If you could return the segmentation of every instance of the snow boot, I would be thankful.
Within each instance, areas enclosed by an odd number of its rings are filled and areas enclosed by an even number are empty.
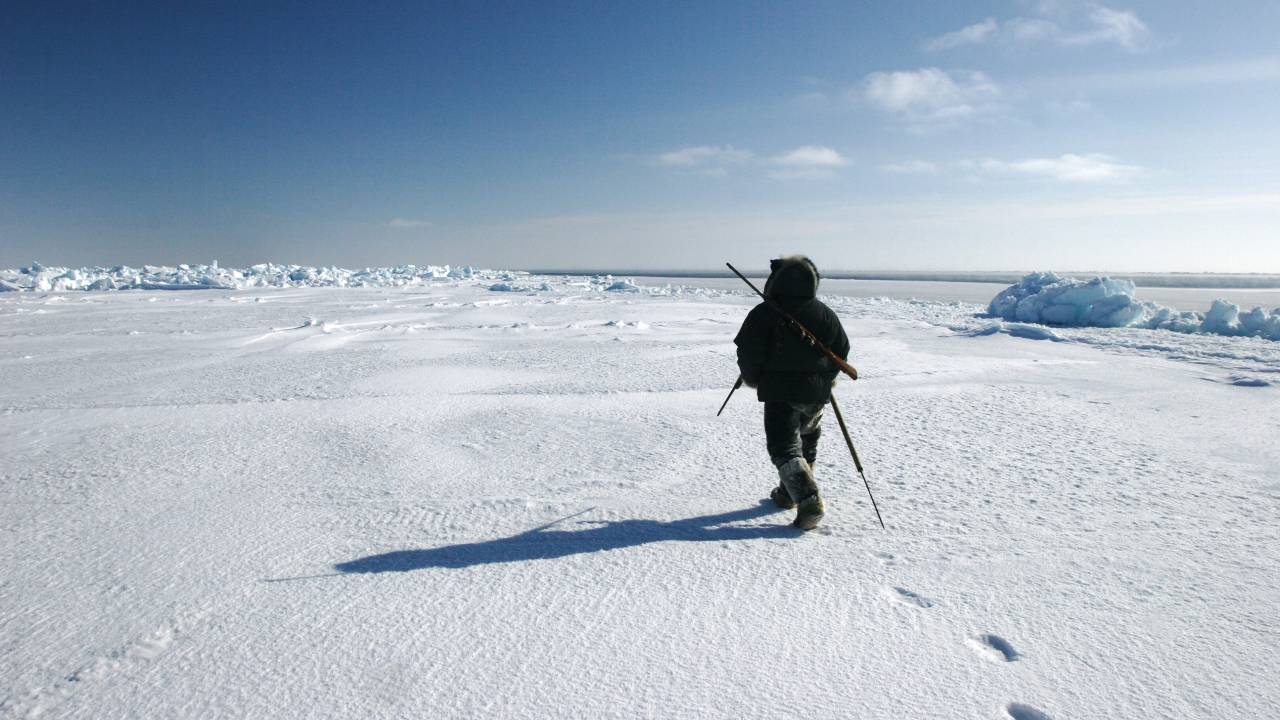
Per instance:
[[[796,507],[795,501],[791,498],[789,493],[783,485],[780,484],[772,489],[770,493],[770,499],[774,502],[776,506],[782,509],[792,509]]]
[[[813,477],[811,468],[803,458],[793,458],[779,468],[780,483],[786,490],[793,503],[797,508],[797,514],[792,524],[795,527],[806,530],[816,527],[824,515],[825,507]]]
[[[780,484],[771,490],[769,497],[774,502],[776,506],[782,509],[794,509],[796,506],[796,501],[792,499],[784,484]],[[806,457],[805,460],[809,466],[810,470],[810,474],[814,474],[815,461]]]
[[[825,513],[825,504],[817,492],[798,503],[797,514],[792,523],[794,527],[804,530],[811,530],[819,524]]]

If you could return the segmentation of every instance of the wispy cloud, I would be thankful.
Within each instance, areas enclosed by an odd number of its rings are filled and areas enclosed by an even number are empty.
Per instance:
[[[431,222],[419,219],[399,218],[395,218],[386,223],[387,227],[398,228],[416,228],[430,226]]]
[[[935,163],[918,159],[897,163],[893,163],[881,165],[880,168],[884,171],[895,174],[933,174],[939,172],[939,166]]]
[[[1122,163],[1110,155],[1099,153],[1076,154],[1068,153],[1056,157],[1001,160],[991,158],[962,160],[943,164],[918,159],[879,166],[882,171],[898,174],[933,174],[949,171],[955,173],[1033,177],[1067,183],[1112,183],[1132,180],[1142,175],[1144,171],[1140,166]]]
[[[735,148],[731,145],[717,146],[702,145],[700,146],[690,146],[663,153],[656,157],[656,163],[666,167],[689,168],[703,168],[739,164],[751,160],[753,156],[751,152]]]
[[[817,167],[832,168],[846,165],[848,161],[837,151],[829,147],[814,145],[806,145],[794,149],[788,152],[775,156],[771,160],[772,164],[790,167]]]
[[[1077,183],[1120,182],[1131,180],[1142,174],[1142,168],[1134,165],[1122,164],[1110,155],[1095,153],[1081,155],[1068,153],[1055,158],[1031,158],[1014,161],[986,159],[971,164],[984,173],[1021,175],[1043,178],[1062,182]]]
[[[776,167],[769,173],[772,178],[782,180],[823,179],[834,177],[836,170],[848,164],[848,160],[837,151],[829,147],[814,145],[805,145],[772,157],[769,162]]]
[[[996,108],[994,101],[1002,95],[999,86],[983,73],[972,71],[958,71],[948,72],[935,67],[913,70],[871,73],[864,79],[861,95],[873,105],[885,111],[901,116],[918,129],[933,125],[943,124],[990,112]]]
[[[1140,50],[1147,46],[1151,39],[1151,32],[1145,23],[1132,11],[1122,11],[1096,5],[1088,12],[1092,27],[1078,32],[1064,34],[1061,38],[1061,42],[1066,45],[1090,45],[1102,43],[1112,43],[1130,51]]]
[[[706,175],[727,175],[730,167],[741,168],[771,168],[769,175],[777,179],[825,178],[834,176],[836,170],[848,164],[848,160],[834,148],[818,145],[804,145],[772,156],[762,157],[751,151],[727,145],[719,146],[703,145],[686,147],[649,157],[650,164],[681,171],[688,171]]]
[[[961,47],[1000,43],[1008,45],[1031,45],[1045,42],[1063,46],[1114,45],[1131,52],[1143,50],[1152,43],[1153,33],[1143,20],[1133,11],[1115,9],[1096,4],[1072,3],[1056,3],[1051,6],[1042,6],[1038,17],[1016,17],[1001,21],[991,16],[978,23],[925,40],[921,47],[927,51],[938,52]]]
[[[930,51],[939,51],[967,45],[977,45],[986,43],[1000,30],[1000,24],[996,19],[988,17],[981,22],[926,40],[923,48]]]

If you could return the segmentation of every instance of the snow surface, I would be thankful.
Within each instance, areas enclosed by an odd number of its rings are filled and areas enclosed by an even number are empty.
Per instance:
[[[1280,308],[1267,311],[1260,306],[1243,313],[1238,305],[1220,299],[1215,300],[1208,312],[1181,311],[1136,299],[1134,284],[1129,280],[1095,277],[1088,281],[1063,277],[1051,272],[1029,273],[1019,282],[998,293],[989,306],[989,314],[1008,320],[1062,326],[1137,327],[1172,330],[1177,332],[1259,337],[1280,341]]]
[[[1280,544],[1280,344],[1259,338],[1183,334],[1145,328],[1053,328],[983,318],[980,305],[831,297],[850,334],[862,379],[837,391],[887,524],[881,532],[830,416],[817,468],[830,511],[822,528],[801,536],[763,500],[776,480],[763,446],[760,405],[744,390],[714,417],[736,374],[731,339],[754,299],[687,288],[608,291],[618,279],[397,273],[401,288],[298,287],[275,269],[239,290],[50,293],[32,289],[0,295],[0,717],[608,717],[723,718],[804,716],[810,718],[1208,718],[1280,716],[1278,636]],[[491,292],[500,281],[529,286],[522,292]],[[336,272],[322,282],[359,284]]]

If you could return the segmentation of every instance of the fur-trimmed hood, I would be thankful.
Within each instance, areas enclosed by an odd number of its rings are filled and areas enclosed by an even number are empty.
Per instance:
[[[771,260],[771,273],[766,282],[764,292],[766,296],[780,300],[785,298],[806,299],[815,298],[820,280],[820,275],[814,263],[808,257],[801,255],[792,255]]]

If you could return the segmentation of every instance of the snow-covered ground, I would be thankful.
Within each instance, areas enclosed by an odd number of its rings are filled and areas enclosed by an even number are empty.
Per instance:
[[[831,417],[817,466],[830,511],[821,529],[801,536],[762,499],[776,480],[763,447],[760,406],[744,391],[714,415],[736,375],[730,340],[753,300],[744,294],[656,291],[608,281],[421,271],[402,287],[50,293],[34,289],[0,295],[0,717],[111,717],[1210,718],[1280,716],[1280,518],[1280,342],[1133,328],[1054,328],[978,318],[979,305],[836,297],[863,379],[837,389],[888,527],[880,530]]]

